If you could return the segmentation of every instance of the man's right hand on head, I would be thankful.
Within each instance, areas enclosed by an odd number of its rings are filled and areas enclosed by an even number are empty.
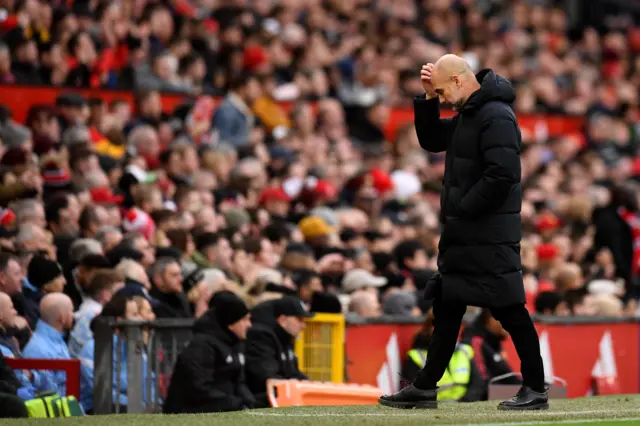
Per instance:
[[[437,93],[435,91],[431,81],[434,64],[430,63],[422,66],[421,73],[420,72],[421,83],[426,93],[427,99],[431,99],[432,98],[437,97]]]

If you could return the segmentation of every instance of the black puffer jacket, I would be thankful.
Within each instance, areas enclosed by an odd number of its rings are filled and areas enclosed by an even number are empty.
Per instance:
[[[526,303],[521,272],[520,245],[522,230],[520,211],[522,201],[520,152],[521,148],[521,136],[515,115],[510,105],[515,99],[515,91],[507,80],[486,69],[475,76],[482,87],[472,94],[455,117],[440,120],[439,99],[416,98],[414,102],[416,131],[422,147],[431,152],[446,152],[444,184],[441,193],[441,219],[444,225],[439,245],[438,267],[442,277],[444,300],[491,308]]]
[[[254,406],[254,398],[245,384],[244,375],[244,364],[243,343],[229,331],[222,328],[210,311],[194,324],[194,335],[190,343],[180,354],[175,366],[166,401],[163,409],[164,413],[197,413],[234,411]]]
[[[247,363],[246,367],[247,383],[256,398],[256,407],[265,407],[269,406],[266,393],[266,380],[270,378],[307,380],[306,376],[299,370],[297,358],[294,351],[294,338],[285,331],[276,321],[273,311],[273,301],[267,301],[256,306],[252,311],[252,327],[247,334]]]

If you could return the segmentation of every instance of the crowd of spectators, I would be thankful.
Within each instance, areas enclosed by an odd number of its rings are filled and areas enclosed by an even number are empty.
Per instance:
[[[10,104],[1,107],[0,266],[0,346],[4,355],[83,359],[92,346],[91,321],[116,294],[126,298],[109,316],[136,319],[203,317],[214,294],[224,289],[238,294],[250,308],[283,295],[296,295],[313,312],[342,312],[367,318],[394,315],[416,318],[428,310],[419,293],[437,265],[439,194],[445,158],[420,151],[412,125],[400,128],[394,140],[386,140],[384,129],[391,108],[410,105],[412,96],[420,93],[419,68],[447,52],[460,53],[476,71],[487,66],[509,79],[517,89],[516,113],[576,114],[586,118],[583,132],[551,138],[543,132],[523,132],[522,172],[524,190],[522,264],[530,312],[555,315],[639,316],[640,280],[639,141],[640,34],[630,17],[613,17],[597,28],[571,26],[566,11],[550,2],[482,0],[305,1],[183,0],[118,2],[17,0],[1,3],[0,83],[66,86],[52,106],[34,101],[25,123],[13,121]],[[134,90],[135,104],[79,95],[67,87]],[[52,386],[64,393],[57,375],[28,374],[22,378],[35,387]],[[185,102],[169,113],[163,108],[161,92],[184,93]]]

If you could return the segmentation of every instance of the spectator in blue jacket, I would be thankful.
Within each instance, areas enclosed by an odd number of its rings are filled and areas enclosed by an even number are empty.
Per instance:
[[[230,91],[216,110],[213,117],[213,128],[218,131],[219,139],[221,143],[229,144],[235,147],[245,146],[250,143],[250,135],[255,123],[255,118],[251,109],[252,104],[261,96],[261,87],[256,76],[249,73],[244,73],[231,79],[229,87]]]
[[[73,325],[73,304],[70,298],[62,293],[50,293],[43,297],[40,304],[41,317],[30,340],[24,349],[23,354],[24,358],[67,360],[72,359],[64,339],[65,333],[69,331]],[[66,373],[61,371],[44,371],[40,373],[53,384],[53,389],[61,396],[66,396]]]
[[[80,308],[75,314],[75,325],[70,333],[69,344],[69,349],[72,356],[77,358],[85,344],[94,337],[90,328],[91,321],[102,311],[104,305],[110,301],[116,291],[124,286],[123,279],[118,272],[107,270],[98,270],[92,276],[87,292],[87,296]]]

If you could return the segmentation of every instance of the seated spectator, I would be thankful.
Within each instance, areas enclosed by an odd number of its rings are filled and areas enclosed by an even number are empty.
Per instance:
[[[46,294],[57,293],[62,293],[66,284],[63,269],[58,263],[40,255],[34,255],[29,263],[27,275],[29,292],[29,297],[34,301],[39,303]],[[27,286],[26,281],[24,286]]]
[[[63,336],[73,327],[73,304],[70,298],[62,293],[56,292],[44,296],[41,301],[40,306],[41,317],[29,342],[24,349],[23,354],[24,358],[57,359],[72,359]],[[53,389],[61,396],[66,396],[66,373],[58,371],[44,371],[40,373],[53,385]]]
[[[312,300],[310,304],[310,311],[314,313],[320,313],[341,314],[343,311],[341,303],[339,298],[334,294],[326,292],[315,292],[313,295]]]
[[[102,269],[106,269],[111,267],[109,260],[103,254],[86,253],[79,261],[67,276],[67,282],[64,291],[73,301],[75,309],[79,309],[81,305],[86,299],[93,273],[97,270]]]
[[[298,297],[309,307],[316,293],[321,293],[323,290],[322,282],[318,273],[312,270],[306,269],[302,269],[293,272],[292,279],[297,288]]]
[[[377,295],[367,291],[357,291],[350,296],[348,307],[348,312],[356,315],[362,318],[376,318],[382,316],[382,309]]]
[[[257,306],[252,310],[253,326],[249,331],[247,338],[247,356],[246,373],[247,383],[251,391],[256,396],[256,407],[268,407],[269,405],[266,393],[266,380],[272,378],[308,380],[306,376],[299,370],[297,358],[294,351],[294,341],[306,326],[304,319],[315,316],[306,310],[301,300],[293,296],[284,296],[279,299],[265,302]]]
[[[124,287],[123,276],[112,270],[98,270],[92,276],[87,295],[79,310],[74,313],[75,324],[70,334],[69,341],[69,346],[70,354],[75,358],[77,358],[86,342],[93,338],[90,326],[91,322],[102,310],[104,305],[110,301],[115,293]]]
[[[538,294],[535,301],[535,309],[537,314],[546,315],[568,316],[570,312],[566,302],[563,299],[561,295],[556,292],[550,291],[546,291]]]
[[[228,274],[231,268],[231,256],[233,252],[231,248],[228,240],[219,234],[213,233],[205,233],[196,237],[196,251],[192,254],[192,259],[195,264],[202,268],[214,268],[219,269]]]
[[[137,294],[138,290],[140,291],[150,300],[149,290],[151,289],[151,284],[147,274],[141,264],[140,264],[133,260],[124,258],[116,267],[116,271],[120,273],[125,279],[125,286],[116,294],[127,295]]]
[[[593,302],[596,308],[595,315],[602,317],[623,317],[623,309],[624,307],[622,301],[617,297],[612,295],[606,294],[598,294],[593,296]]]
[[[397,266],[401,271],[410,273],[415,270],[426,269],[428,266],[428,257],[426,249],[419,241],[413,240],[405,240],[395,247],[393,252]]]
[[[388,280],[384,277],[377,277],[363,269],[352,269],[345,274],[342,280],[342,290],[344,293],[351,294],[358,290],[364,290],[376,295],[378,294],[378,289],[385,286]]]
[[[230,92],[216,110],[213,119],[213,126],[219,133],[220,140],[224,143],[238,147],[246,145],[250,143],[250,132],[254,125],[255,119],[251,110],[251,106],[261,95],[261,87],[255,75],[248,72],[244,72],[239,75],[234,76],[231,80],[229,88]]]
[[[163,410],[165,414],[218,412],[235,411],[245,408],[253,408],[254,398],[244,382],[245,359],[243,342],[247,337],[247,332],[251,325],[249,310],[243,301],[232,293],[224,291],[216,294],[211,300],[212,308],[193,325],[194,335],[190,343],[179,355],[176,363]]]
[[[154,312],[158,318],[187,318],[191,317],[191,308],[183,290],[181,269],[177,260],[167,257],[163,257],[158,259],[151,269],[153,286],[149,293],[157,302],[154,306]]]
[[[494,319],[489,310],[483,309],[479,315],[471,325],[463,331],[461,342],[472,346],[474,353],[474,360],[477,367],[484,382],[484,400],[488,391],[488,382],[491,378],[514,372],[504,358],[502,343],[508,335],[500,323],[500,322]],[[502,381],[503,384],[521,384],[520,378],[515,377],[511,377]]]
[[[0,290],[11,297],[13,304],[19,315],[26,319],[32,329],[35,327],[40,315],[39,310],[39,305],[33,300],[27,297],[23,292],[23,285],[24,275],[19,262],[19,258],[11,254],[4,252],[0,252]]]
[[[118,331],[114,331],[113,340],[113,380],[112,387],[114,401],[117,397],[120,405],[120,412],[126,412],[128,401],[127,396],[128,376],[127,372],[128,364],[127,347],[118,337]],[[83,347],[78,357],[81,364],[81,390],[80,401],[86,413],[91,413],[93,409],[94,371],[95,341],[92,337]],[[132,321],[141,320],[138,310],[138,305],[132,297],[114,296],[104,307],[99,315],[94,318],[94,322],[104,318],[124,319]],[[146,351],[142,350],[142,371],[143,383],[147,383],[147,362]],[[145,386],[143,386],[143,402],[149,400]],[[115,364],[119,358],[120,365]],[[95,326],[92,320],[92,331]],[[116,376],[117,369],[121,372]],[[117,353],[119,348],[121,354]],[[152,393],[154,387],[152,383]]]
[[[22,353],[18,344],[18,340],[15,335],[20,331],[18,326],[20,323],[10,297],[4,293],[0,293],[0,356],[8,358],[22,358]],[[20,370],[15,372],[15,376],[19,383],[16,389],[16,394],[25,401],[33,398],[37,392],[46,391],[53,389],[52,384],[48,381],[46,376],[37,371]]]
[[[416,294],[414,292],[398,291],[393,291],[383,299],[383,314],[388,315],[406,317],[419,317],[423,314],[417,304]]]
[[[445,400],[467,402],[479,401],[486,397],[484,382],[474,362],[474,352],[470,345],[459,343],[456,348],[442,378],[438,382],[438,400]],[[402,368],[401,376],[404,382],[403,387],[414,381],[420,371],[425,365],[428,353],[429,344],[432,338],[434,317],[433,310],[428,309],[424,324],[414,338],[412,348],[408,353]]]
[[[566,301],[568,308],[573,316],[592,316],[596,315],[597,309],[595,302],[594,296],[587,293],[584,288],[567,291],[564,295],[564,300]]]

